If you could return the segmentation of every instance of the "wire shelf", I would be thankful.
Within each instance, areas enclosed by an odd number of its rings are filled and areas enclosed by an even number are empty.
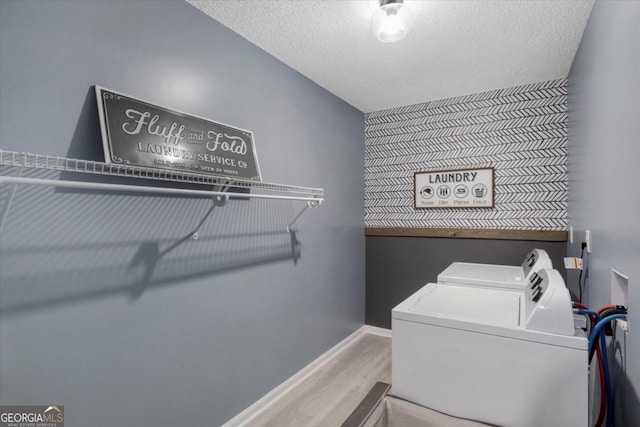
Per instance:
[[[121,164],[116,164],[31,153],[0,150],[0,164],[14,167],[44,169],[76,173],[103,175],[165,181],[170,182],[198,184],[216,186],[222,186],[241,189],[262,190],[279,194],[285,199],[295,199],[299,197],[313,199],[321,203],[324,193],[323,189],[262,182],[245,179],[202,174]]]

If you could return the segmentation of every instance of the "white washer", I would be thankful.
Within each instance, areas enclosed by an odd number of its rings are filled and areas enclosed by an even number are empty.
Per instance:
[[[552,269],[552,263],[546,251],[542,249],[533,249],[525,258],[524,262],[519,266],[515,266],[457,262],[453,263],[439,274],[437,278],[437,283],[448,283],[478,285],[502,288],[524,289],[531,276],[543,268]]]
[[[485,287],[429,283],[392,310],[392,393],[399,397],[450,415],[502,426],[528,427],[551,426],[588,426],[588,384],[587,339],[582,331],[574,328],[572,309],[569,294],[559,273],[554,270],[542,269],[523,291]]]

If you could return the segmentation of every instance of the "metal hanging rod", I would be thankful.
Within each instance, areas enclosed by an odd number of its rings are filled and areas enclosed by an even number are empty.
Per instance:
[[[0,184],[34,185],[43,186],[59,187],[75,189],[90,189],[148,193],[163,194],[186,195],[206,197],[219,196],[228,198],[231,194],[223,191],[216,191],[198,190],[142,186],[135,185],[115,184],[75,181],[45,179],[22,177],[18,177],[0,176]],[[312,202],[320,202],[324,199],[311,196],[306,197],[281,194],[267,194],[245,193],[239,193],[236,197],[245,198],[270,199],[285,200],[294,200]]]
[[[191,183],[209,185],[218,185],[222,184],[236,188],[250,188],[254,190],[266,190],[284,193],[288,197],[277,197],[295,200],[299,199],[291,197],[288,193],[294,193],[302,195],[300,200],[321,200],[324,193],[323,189],[262,182],[239,178],[225,177],[187,172],[167,170],[122,164],[115,164],[38,154],[0,150],[0,165],[29,168],[45,169],[68,172],[95,174],[186,183]],[[256,197],[253,194],[246,197]]]

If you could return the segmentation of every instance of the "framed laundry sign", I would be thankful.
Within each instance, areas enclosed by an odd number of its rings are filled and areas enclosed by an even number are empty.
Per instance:
[[[414,173],[414,208],[419,209],[456,208],[494,208],[494,167],[488,168],[432,171]]]
[[[96,85],[95,87],[106,163],[117,163],[216,175],[262,181],[252,132],[161,106]]]

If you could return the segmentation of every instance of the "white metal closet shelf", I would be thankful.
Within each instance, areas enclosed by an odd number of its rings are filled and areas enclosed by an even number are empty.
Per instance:
[[[291,228],[297,220],[309,207],[316,208],[323,202],[324,190],[319,188],[313,188],[261,182],[244,179],[209,175],[120,164],[115,164],[30,153],[0,150],[0,165],[15,168],[15,175],[11,176],[6,175],[0,176],[0,184],[7,184],[11,185],[7,199],[1,206],[0,219],[0,231],[2,230],[18,185],[31,185],[83,189],[148,193],[153,194],[183,195],[212,198],[215,206],[223,206],[231,195],[228,189],[250,189],[237,195],[242,198],[303,201],[307,203],[290,223],[287,229],[291,232]],[[35,169],[122,177],[213,186],[211,190],[189,189],[81,181],[60,180],[49,177],[25,177],[21,175],[29,169]],[[197,239],[197,231],[210,212],[208,212],[193,232],[193,236]]]
[[[323,200],[324,190],[319,188],[313,188],[253,181],[239,178],[214,176],[194,173],[159,169],[121,164],[111,164],[100,162],[37,154],[0,150],[0,165],[17,167],[19,172],[27,168],[44,169],[68,172],[104,175],[207,185],[230,188],[251,189],[251,193],[242,193],[242,198],[251,198],[296,200],[307,201],[311,207],[317,207]],[[190,195],[208,197],[229,195],[224,191],[215,191],[141,186],[133,185],[57,180],[49,178],[32,178],[16,176],[0,176],[0,183],[55,186],[60,187],[111,190]]]

